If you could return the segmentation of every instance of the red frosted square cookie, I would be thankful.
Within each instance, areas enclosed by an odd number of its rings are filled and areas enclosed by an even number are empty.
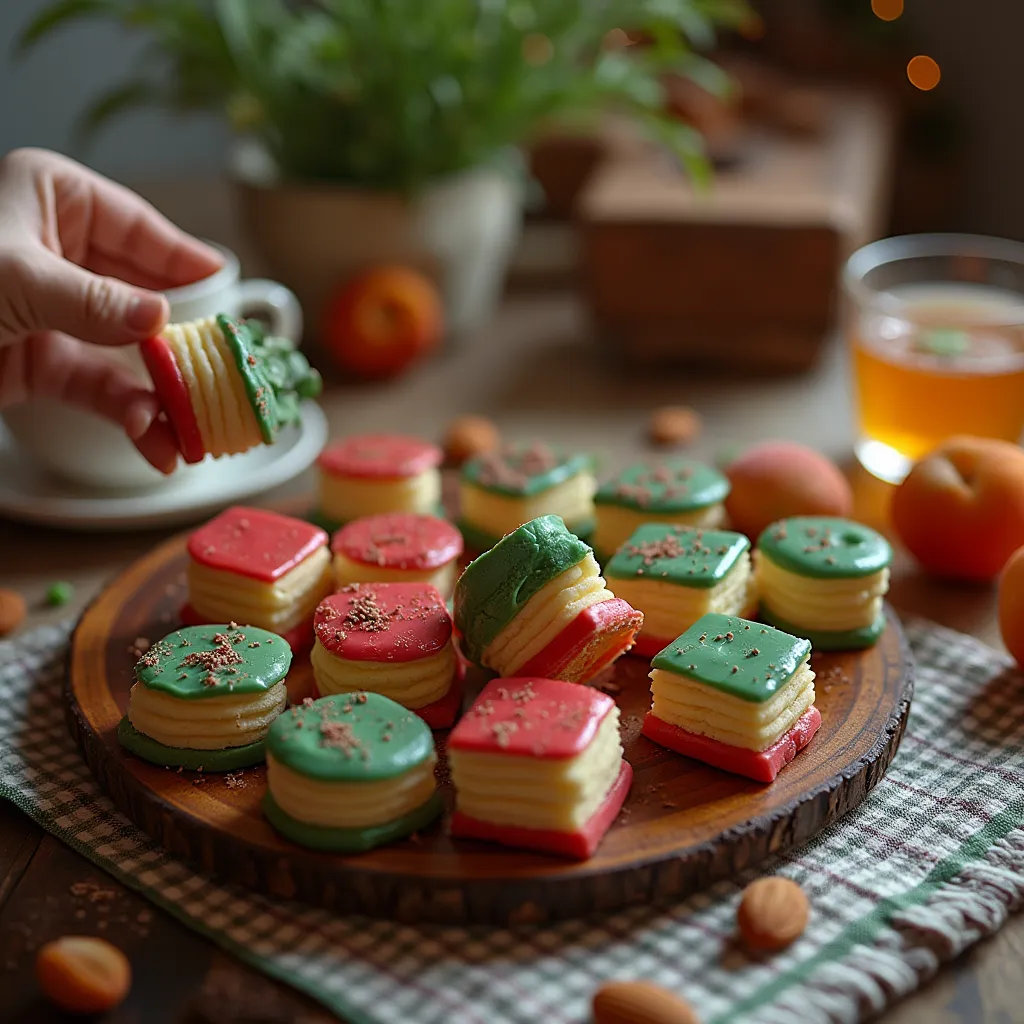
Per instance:
[[[232,507],[198,529],[189,537],[188,601],[181,614],[186,625],[234,621],[271,630],[285,637],[295,650],[308,649],[312,642],[312,615],[319,600],[330,591],[333,582],[327,533],[301,520],[256,508]]]
[[[325,531],[307,522],[266,510],[237,506],[228,509],[194,532],[188,541],[188,551],[193,562],[211,569],[229,572],[265,582],[273,582],[289,572],[315,552],[327,546],[329,539]]]
[[[451,834],[583,858],[591,855],[619,811],[630,786],[632,771],[622,758],[618,708],[609,696],[578,684],[542,678],[521,677],[491,681],[448,737],[448,759],[457,796]]]

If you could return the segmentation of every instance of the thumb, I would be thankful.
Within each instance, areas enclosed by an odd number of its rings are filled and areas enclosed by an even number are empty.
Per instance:
[[[166,323],[169,310],[166,298],[160,294],[135,287],[113,278],[96,275],[42,248],[28,254],[20,253],[0,260],[0,278],[5,282],[0,297],[0,344],[33,331],[55,330],[97,345],[121,345],[137,342],[160,331]]]

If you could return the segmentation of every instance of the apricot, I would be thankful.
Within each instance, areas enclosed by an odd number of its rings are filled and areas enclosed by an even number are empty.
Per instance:
[[[732,486],[725,503],[732,527],[754,539],[773,521],[797,515],[816,515],[849,516],[852,510],[853,496],[849,483],[838,467],[824,455],[808,447],[793,442],[769,441],[751,447],[725,466],[724,471]]]
[[[397,266],[382,266],[365,271],[344,282],[326,308],[322,334],[329,353],[340,367],[365,377],[383,377],[394,376],[438,345],[443,332],[443,312],[441,299],[433,283],[414,269]]]
[[[902,542],[924,570],[936,576],[967,581],[987,581],[996,578],[1014,552],[1024,544],[1024,452],[1017,445],[1004,441],[963,436],[951,438],[917,462],[893,494],[890,511],[893,526]]]

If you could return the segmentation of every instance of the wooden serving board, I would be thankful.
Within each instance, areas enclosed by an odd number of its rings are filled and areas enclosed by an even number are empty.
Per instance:
[[[900,742],[912,694],[912,662],[898,618],[889,610],[889,626],[877,647],[859,654],[814,655],[822,726],[816,738],[770,786],[755,784],[663,750],[639,734],[642,717],[650,703],[646,661],[626,656],[595,682],[616,697],[622,710],[625,753],[636,774],[625,808],[593,858],[581,864],[470,841],[452,842],[441,822],[414,838],[353,857],[315,853],[278,837],[261,815],[264,768],[247,769],[234,786],[222,775],[179,772],[150,765],[121,749],[114,733],[128,703],[137,637],[155,641],[175,628],[185,586],[185,537],[161,545],[115,580],[85,612],[72,638],[67,685],[68,723],[99,782],[121,810],[172,853],[226,881],[343,912],[360,912],[394,919],[518,924],[568,917],[688,894],[801,844],[861,802],[885,772]],[[312,678],[305,659],[288,678],[293,700],[307,695]],[[442,789],[449,808],[453,797],[441,764]],[[470,679],[467,702],[483,681]]]

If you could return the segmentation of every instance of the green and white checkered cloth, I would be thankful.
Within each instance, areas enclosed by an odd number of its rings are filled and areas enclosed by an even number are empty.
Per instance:
[[[0,646],[0,794],[97,864],[236,956],[308,993],[353,1024],[524,1024],[585,1022],[593,990],[608,979],[649,979],[683,994],[706,1022],[851,1022],[866,1018],[921,985],[942,963],[1001,926],[1024,894],[1024,681],[1005,657],[964,635],[917,623],[909,632],[918,663],[916,694],[905,738],[890,772],[863,805],[802,849],[763,868],[799,881],[814,907],[807,933],[787,951],[769,958],[749,959],[732,940],[737,898],[751,874],[676,904],[636,908],[599,919],[512,930],[421,926],[339,917],[311,907],[264,898],[197,873],[164,851],[123,817],[99,791],[65,728],[61,684],[67,629],[47,627]]]

